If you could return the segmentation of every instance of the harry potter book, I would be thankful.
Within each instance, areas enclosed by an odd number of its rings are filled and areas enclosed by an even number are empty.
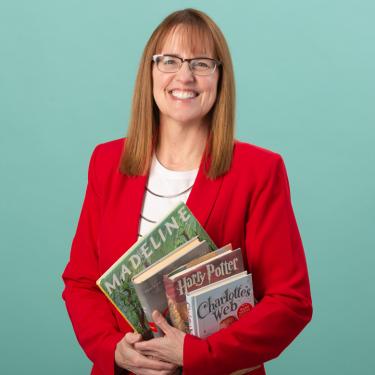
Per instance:
[[[171,322],[176,328],[189,333],[189,328],[188,315],[186,301],[186,293],[190,292],[207,285],[216,282],[244,271],[243,259],[241,249],[232,250],[230,244],[220,249],[210,253],[199,262],[195,261],[176,270],[169,274],[164,276],[164,282],[168,303]]]

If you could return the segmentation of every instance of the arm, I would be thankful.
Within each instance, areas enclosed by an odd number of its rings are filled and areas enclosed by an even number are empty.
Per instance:
[[[253,193],[246,225],[246,251],[253,278],[256,298],[260,301],[252,311],[226,329],[220,331],[205,339],[200,339],[190,335],[185,335],[183,364],[184,374],[188,375],[203,372],[207,374],[227,374],[238,369],[253,367],[278,356],[292,341],[311,319],[312,310],[308,275],[303,248],[291,204],[288,180],[282,159],[278,156],[273,162],[265,177]]]
[[[134,349],[134,344],[142,339],[139,334],[121,332],[116,319],[106,298],[96,285],[96,281],[101,274],[99,265],[100,255],[97,245],[102,210],[101,205],[105,196],[104,189],[99,189],[99,182],[106,182],[106,177],[96,180],[96,162],[100,149],[99,145],[92,155],[89,168],[87,189],[77,229],[72,246],[70,260],[63,274],[65,285],[63,295],[78,341],[98,371],[94,373],[121,375],[130,372],[138,374],[171,374],[175,372],[175,365],[147,358],[139,353]],[[129,331],[132,331],[131,327],[125,323]]]
[[[91,158],[88,175],[88,183],[85,197],[75,236],[72,245],[70,259],[63,274],[65,286],[63,297],[78,340],[90,360],[105,374],[113,374],[115,370],[114,361],[114,353],[116,345],[124,336],[118,328],[116,320],[104,295],[100,292],[95,283],[100,275],[98,261],[97,237],[100,220],[100,197],[95,179],[95,159],[99,148],[96,148]]]

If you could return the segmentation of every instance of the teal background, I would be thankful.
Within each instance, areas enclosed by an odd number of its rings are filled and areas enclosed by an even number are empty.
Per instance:
[[[373,147],[375,135],[374,91],[375,25],[375,2],[371,0],[353,1],[312,0],[306,1],[105,1],[1,0],[0,5],[0,238],[1,247],[0,374],[89,374],[90,364],[77,344],[60,295],[63,287],[60,276],[67,261],[85,189],[88,159],[95,144],[123,136],[126,130],[133,85],[141,52],[152,30],[171,11],[190,6],[206,11],[221,27],[228,40],[234,60],[238,93],[237,138],[277,151],[284,156],[289,175],[295,212],[304,242],[309,269],[315,311],[312,322],[279,358],[267,364],[268,374],[375,374],[374,345],[375,327],[374,276],[375,254],[374,227],[375,157]]]

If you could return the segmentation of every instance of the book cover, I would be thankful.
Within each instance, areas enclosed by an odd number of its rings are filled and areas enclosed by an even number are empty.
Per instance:
[[[204,338],[219,330],[227,327],[245,314],[250,312],[254,306],[254,300],[251,274],[247,274],[245,270],[244,272],[187,293],[186,298],[188,312],[190,333],[199,337]]]
[[[187,269],[197,265],[198,264],[202,263],[207,260],[225,252],[232,249],[231,243],[223,247],[216,250],[210,252],[200,257],[194,259],[175,269],[167,275],[168,277],[176,274],[182,272]]]
[[[146,235],[139,240],[130,248],[97,280],[97,285],[120,313],[128,322],[134,330],[141,334],[146,338],[151,336],[151,332],[143,311],[131,281],[132,277],[167,254],[197,235],[200,240],[205,240],[211,249],[215,250],[216,246],[185,204],[181,202],[162,220]]]
[[[153,333],[154,337],[161,337],[163,334],[154,323],[152,317],[152,312],[157,309],[160,312],[169,320],[168,305],[163,282],[163,275],[169,272],[175,268],[185,263],[210,252],[210,249],[206,241],[200,241],[195,237],[153,264],[140,273],[133,277],[132,281],[146,318]]]
[[[188,312],[186,302],[186,294],[197,289],[234,275],[244,271],[243,259],[241,249],[231,250],[231,244],[226,246],[214,252],[209,253],[207,256],[216,255],[207,259],[203,258],[201,262],[190,267],[181,267],[177,270],[169,274],[164,276],[164,284],[168,303],[171,322],[177,328],[185,332],[189,332]]]

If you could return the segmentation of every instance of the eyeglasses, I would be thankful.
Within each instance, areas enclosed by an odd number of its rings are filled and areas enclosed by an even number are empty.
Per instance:
[[[176,73],[181,69],[182,65],[185,61],[188,62],[189,67],[192,73],[196,75],[205,76],[213,74],[217,67],[221,65],[221,62],[217,60],[209,58],[200,58],[184,59],[177,56],[171,55],[155,55],[151,58],[155,63],[157,67],[161,72],[168,73]]]

